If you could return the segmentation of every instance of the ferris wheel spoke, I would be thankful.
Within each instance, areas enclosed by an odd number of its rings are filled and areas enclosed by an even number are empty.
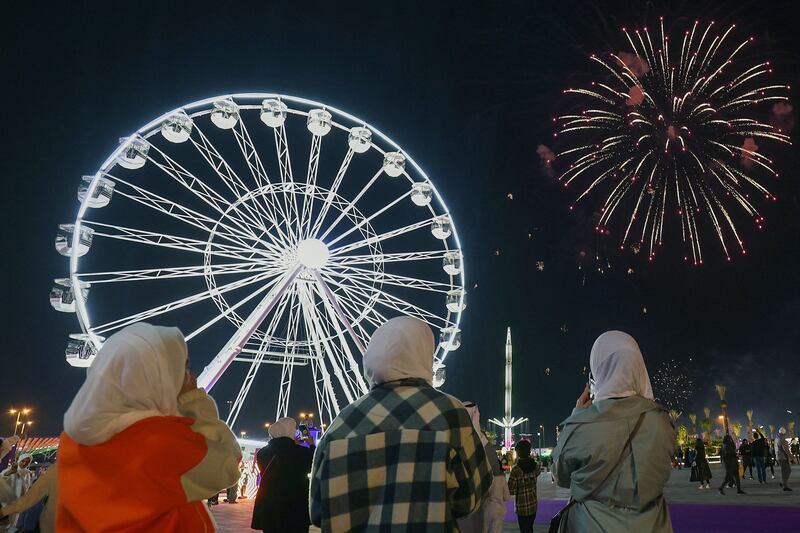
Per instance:
[[[275,420],[288,415],[294,365],[292,362],[297,349],[296,342],[291,345],[291,353],[288,343],[284,350],[285,359],[282,365],[281,378],[281,384],[279,390],[279,396]],[[287,339],[298,339],[300,316],[300,302],[297,296],[296,288],[293,288],[293,295],[292,304],[289,311],[289,319],[287,325]]]
[[[277,275],[266,283],[237,302],[233,305],[227,305],[225,310],[185,336],[187,342],[221,320],[226,318],[235,313],[238,309],[266,291],[272,288],[280,279]],[[260,341],[268,340],[267,335],[262,335],[257,339]]]
[[[371,281],[377,281],[382,284],[387,284],[405,288],[409,288],[434,292],[446,293],[454,287],[450,284],[425,279],[415,278],[383,272],[377,273],[372,270],[353,267],[347,267],[340,270],[325,269],[331,275],[344,278],[353,277],[368,283]]]
[[[331,347],[326,335],[321,329],[322,327],[320,319],[313,302],[313,296],[306,286],[299,287],[299,289],[303,312],[310,338],[314,345],[317,353],[326,355],[324,362],[331,366],[333,373],[340,385],[344,393],[348,403],[352,403],[356,398],[348,383],[345,375],[333,349]]]
[[[266,332],[252,361],[249,369],[226,420],[226,424],[232,428],[249,391],[268,349],[270,339],[275,332],[280,318],[283,314],[287,304],[290,300],[292,291],[290,290],[283,294],[271,319]]]
[[[411,195],[411,191],[408,191],[368,217],[362,220],[352,227],[343,233],[339,235],[327,245],[332,247],[333,245],[352,233],[358,230],[366,224],[368,224],[377,217],[390,209]]]
[[[405,234],[430,225],[436,217],[432,217],[427,219],[392,230],[387,232],[345,245],[330,250],[330,256],[337,256],[362,247],[385,241],[392,238]]]
[[[331,285],[336,287],[338,293],[343,296],[339,300],[354,327],[361,328],[361,336],[365,339],[370,337],[360,325],[362,320],[367,320],[375,329],[387,321],[386,317],[374,309],[376,301],[376,297],[364,291],[360,288],[356,288],[341,283],[332,278],[325,280]],[[370,317],[370,313],[375,316]],[[322,277],[325,278],[324,272]]]
[[[315,287],[319,293],[325,309],[335,330],[339,339],[346,358],[347,367],[354,372],[359,389],[362,393],[366,392],[368,388],[361,374],[358,370],[359,367],[354,358],[344,334],[337,320],[338,319],[348,332],[353,342],[357,347],[362,357],[366,351],[366,340],[358,335],[353,326],[349,318],[341,306],[339,301],[327,285],[317,270],[314,274],[318,284]]]
[[[210,291],[206,290],[166,303],[138,313],[121,318],[90,328],[90,332],[97,335],[105,334],[109,332],[125,327],[136,322],[144,321],[169,312],[207,300],[215,295]],[[265,281],[278,274],[275,272],[269,272],[265,273],[259,273],[218,287],[215,292],[218,294],[225,293],[259,282]]]
[[[377,263],[387,263],[432,260],[442,260],[448,252],[448,250],[430,250],[428,251],[420,251],[389,253],[354,255],[348,255],[332,258],[329,264],[335,267],[346,267],[354,265],[369,265]]]
[[[290,192],[291,202],[287,198],[287,194],[282,195],[285,203],[287,226],[287,231],[291,238],[297,240],[298,234],[292,231],[295,224],[299,223],[299,212],[296,195],[294,193],[294,182],[288,143],[285,127],[283,124],[274,129],[274,137],[281,181],[284,186],[292,186]]]
[[[259,326],[299,275],[302,268],[298,265],[289,271],[285,271],[280,279],[256,306],[249,316],[244,320],[235,333],[206,367],[198,378],[198,386],[210,390],[253,335]]]
[[[302,208],[302,214],[300,218],[299,227],[300,233],[304,238],[308,238],[311,228],[314,199],[313,191],[315,191],[318,171],[319,160],[321,149],[322,137],[318,135],[313,135],[310,149],[306,181],[307,189],[307,194],[303,195]]]
[[[339,366],[344,370],[344,375],[354,396],[359,397],[367,392],[368,388],[359,366],[355,360],[346,335],[340,326],[339,320],[329,302],[328,298],[321,290],[319,284],[312,285],[314,293],[318,295],[324,309],[315,311],[318,315],[320,330],[324,338],[329,339],[328,346],[330,355],[337,358]],[[358,339],[359,343],[363,345],[363,341]],[[338,339],[338,343],[333,340]],[[350,337],[356,339],[358,337]]]
[[[326,198],[314,223],[310,235],[314,238],[316,238],[321,227],[330,208],[347,171],[354,155],[352,148],[348,148],[348,150],[335,177],[332,185],[327,194]]]
[[[377,295],[376,302],[386,307],[404,314],[408,314],[426,322],[433,327],[438,328],[448,325],[448,321],[437,315],[390,293],[372,286],[356,278],[351,277],[343,279],[343,282],[351,282],[354,286],[358,286],[363,290]]]
[[[253,240],[259,240],[257,234],[262,234],[267,231],[260,222],[239,210],[239,206],[234,206],[225,197],[187,170],[155,145],[151,145],[151,149],[158,153],[164,160],[163,164],[150,154],[147,159],[173,179],[240,229],[251,236]]]
[[[266,243],[255,237],[251,237],[247,234],[189,208],[132,184],[122,179],[106,173],[104,174],[117,182],[116,193],[147,207],[211,234],[217,235],[229,241],[248,248],[252,247],[252,240],[274,250],[279,249],[271,243]],[[121,184],[133,189],[133,193],[122,190],[119,186]]]
[[[154,268],[150,269],[140,269],[116,271],[94,272],[85,272],[77,274],[80,279],[94,285],[104,283],[129,282],[195,277],[210,275],[214,276],[249,273],[263,271],[273,268],[256,262],[241,262],[239,263],[227,263],[210,265]]]
[[[257,188],[260,189],[271,184],[267,173],[243,120],[239,120],[231,131],[233,132],[238,146],[247,164],[249,170]],[[281,207],[280,202],[274,200],[272,196],[263,196],[262,194],[260,203],[254,197],[254,202],[264,209],[267,215],[270,220],[278,220],[287,218],[287,214]]]
[[[198,140],[193,134],[190,139],[193,145],[214,172],[241,203],[242,207],[260,222],[260,227],[268,234],[272,235],[268,230],[268,226],[264,221],[264,216],[260,210],[256,209],[247,202],[242,200],[250,193],[249,189],[205,135],[196,123],[192,131],[197,133]],[[288,243],[287,236],[282,231],[278,222],[274,215],[267,213],[267,218],[276,232],[275,238],[279,242],[284,244]]]
[[[330,415],[331,419],[338,415],[340,409],[327,367],[323,358],[321,348],[316,340],[317,338],[312,330],[314,324],[306,318],[304,321],[305,338],[313,342],[316,351],[318,356],[311,361],[314,381],[316,386],[318,403],[321,414],[324,410]],[[301,308],[306,316],[306,308],[302,303],[303,301],[301,297]]]
[[[177,250],[203,254],[242,261],[261,261],[271,259],[260,256],[255,260],[252,256],[253,250],[249,248],[243,248],[227,245],[161,233],[157,233],[139,229],[103,223],[84,219],[82,223],[94,229],[94,236],[107,238],[158,247],[170,248]]]
[[[361,198],[379,178],[383,172],[383,169],[379,169],[349,204],[340,213],[334,221],[319,238],[323,241],[338,224],[345,217]]]

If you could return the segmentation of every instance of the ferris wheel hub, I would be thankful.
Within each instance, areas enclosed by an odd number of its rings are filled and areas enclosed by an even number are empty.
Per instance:
[[[310,269],[319,269],[326,265],[330,255],[328,247],[319,239],[305,239],[298,244],[297,251],[297,258],[301,265]]]

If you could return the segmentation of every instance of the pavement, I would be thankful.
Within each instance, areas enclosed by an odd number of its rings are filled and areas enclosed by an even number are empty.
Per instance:
[[[760,485],[748,478],[743,481],[742,488],[748,494],[742,495],[736,494],[736,489],[725,489],[726,495],[721,495],[717,490],[724,475],[719,465],[712,465],[712,490],[698,490],[698,483],[689,483],[689,470],[674,470],[664,491],[675,533],[750,531],[767,533],[800,532],[800,466],[794,464],[790,485],[794,482],[794,492],[783,492],[779,486],[779,479],[771,479],[769,471],[767,485]],[[534,532],[546,533],[550,518],[565,504],[568,497],[568,490],[557,487],[551,482],[549,473],[544,473],[540,476],[538,486],[539,505]],[[221,503],[210,509],[221,533],[249,532],[253,505],[253,500],[241,500],[236,504]],[[513,511],[513,502],[509,502],[503,533],[517,532],[516,518]],[[317,533],[319,529],[312,527],[309,533]]]

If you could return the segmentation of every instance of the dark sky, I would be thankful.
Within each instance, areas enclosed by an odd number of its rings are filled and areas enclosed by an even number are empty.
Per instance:
[[[93,173],[122,137],[168,109],[212,95],[247,91],[278,92],[313,98],[349,111],[380,127],[421,163],[447,201],[463,241],[470,290],[462,348],[450,356],[445,391],[479,402],[483,416],[502,416],[504,328],[512,326],[515,352],[515,413],[550,428],[567,416],[586,379],[581,373],[594,338],[608,328],[628,331],[639,341],[651,372],[664,360],[689,360],[696,387],[689,411],[715,405],[713,383],[727,384],[733,418],[744,419],[743,410],[753,408],[759,423],[785,424],[788,409],[800,411],[797,261],[800,256],[798,161],[792,148],[775,158],[783,177],[774,190],[781,201],[766,207],[767,228],[757,235],[745,230],[750,255],[727,264],[712,245],[704,267],[688,267],[672,252],[647,265],[642,257],[609,253],[611,268],[598,275],[587,261],[579,272],[578,252],[598,249],[585,215],[566,212],[571,198],[540,170],[535,148],[551,138],[550,117],[559,112],[561,88],[591,73],[586,57],[592,52],[624,49],[619,25],[637,25],[660,13],[677,25],[696,18],[734,22],[758,39],[761,52],[772,55],[777,76],[798,85],[800,45],[788,2],[706,2],[561,2],[407,2],[346,8],[336,1],[313,10],[308,2],[287,2],[285,6],[226,2],[150,3],[120,7],[111,3],[75,2],[51,5],[18,2],[5,10],[0,49],[3,76],[4,134],[0,149],[3,181],[4,304],[3,337],[4,373],[0,409],[23,404],[35,407],[36,433],[54,435],[61,429],[61,416],[82,380],[81,372],[67,366],[62,355],[68,334],[78,330],[76,317],[51,310],[46,297],[54,278],[67,274],[68,262],[52,249],[57,224],[73,220],[78,206],[75,193],[81,175]],[[273,414],[273,392],[256,390],[238,425],[254,435]],[[301,390],[292,410],[312,408]],[[216,394],[221,405],[231,393],[223,388]]]

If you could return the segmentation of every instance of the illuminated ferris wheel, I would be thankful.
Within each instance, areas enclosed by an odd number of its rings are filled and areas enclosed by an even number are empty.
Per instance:
[[[76,313],[82,332],[70,335],[65,358],[72,366],[88,367],[107,336],[139,320],[179,326],[187,338],[192,365],[205,364],[197,384],[209,390],[219,381],[241,384],[226,420],[232,427],[256,379],[277,395],[276,418],[288,415],[291,392],[313,390],[322,422],[328,422],[345,406],[368,390],[359,363],[372,332],[390,317],[405,313],[425,321],[439,334],[434,366],[436,386],[444,382],[445,358],[461,344],[460,316],[466,305],[463,259],[454,223],[434,184],[408,154],[382,132],[351,115],[319,103],[290,96],[257,93],[229,95],[194,102],[160,116],[124,139],[94,175],[84,176],[77,192],[80,205],[75,222],[61,225],[55,241],[56,251],[69,258],[69,277],[56,280],[49,299],[56,310]],[[258,373],[267,364],[276,371]]]

